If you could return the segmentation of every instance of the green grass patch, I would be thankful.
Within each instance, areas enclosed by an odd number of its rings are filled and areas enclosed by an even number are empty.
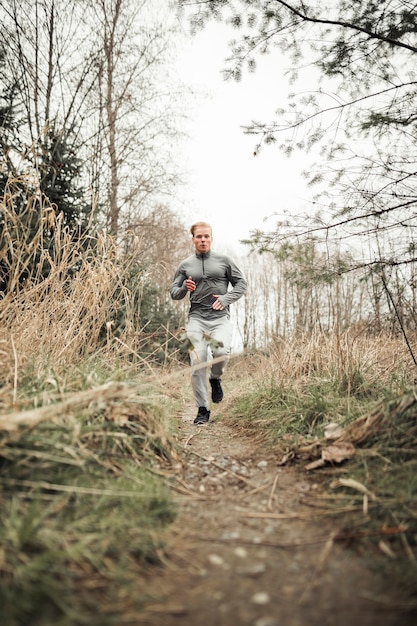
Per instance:
[[[261,431],[269,443],[273,445],[281,443],[283,436],[287,442],[297,443],[306,438],[315,438],[318,433],[322,434],[326,425],[331,421],[339,420],[342,424],[351,421],[360,414],[363,404],[355,397],[347,396],[341,393],[340,388],[333,380],[310,379],[301,385],[292,385],[281,382],[275,376],[265,380],[257,381],[248,392],[241,394],[234,402],[230,409],[231,419],[236,420],[247,429]]]
[[[164,529],[174,519],[176,512],[168,486],[157,470],[176,454],[167,435],[163,405],[136,395],[101,404],[99,396],[75,416],[70,412],[66,416],[44,421],[32,427],[4,433],[0,442],[0,602],[2,619],[7,626],[92,624],[103,626],[118,624],[124,614],[135,615],[144,604],[146,593],[141,587],[140,580],[146,570],[160,562]]]

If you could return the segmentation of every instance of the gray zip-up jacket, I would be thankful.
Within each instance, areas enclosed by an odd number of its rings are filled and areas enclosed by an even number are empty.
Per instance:
[[[194,254],[183,261],[177,269],[170,290],[170,295],[175,300],[183,299],[188,292],[184,282],[190,275],[196,284],[195,292],[190,292],[190,306],[189,315],[207,319],[215,319],[221,316],[229,315],[229,305],[238,300],[245,292],[247,288],[247,283],[242,272],[232,260],[224,255],[210,251],[204,254]],[[219,311],[212,308],[215,294],[225,309]],[[228,291],[229,283],[233,288]]]

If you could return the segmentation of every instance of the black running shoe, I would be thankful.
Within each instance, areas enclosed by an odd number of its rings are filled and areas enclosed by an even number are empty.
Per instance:
[[[209,420],[210,415],[210,411],[205,407],[199,407],[197,415],[195,419],[194,420],[194,424],[204,424],[208,422]]]
[[[209,382],[210,382],[212,390],[212,400],[214,403],[218,403],[222,401],[223,397],[223,391],[221,385],[220,379],[212,378],[211,377]]]

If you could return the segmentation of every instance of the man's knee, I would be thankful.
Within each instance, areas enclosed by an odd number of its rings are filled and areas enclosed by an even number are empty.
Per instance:
[[[212,351],[213,357],[215,358],[219,358],[223,357],[226,359],[227,359],[230,353],[230,349],[226,347],[219,347]]]
[[[190,363],[192,367],[200,366],[205,363],[207,363],[207,361],[209,356],[206,346],[201,346],[203,347],[199,350],[195,349],[190,352]]]

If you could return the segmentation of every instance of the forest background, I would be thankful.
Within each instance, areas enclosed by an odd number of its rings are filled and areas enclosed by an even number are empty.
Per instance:
[[[173,11],[195,31],[211,19],[228,20],[237,32],[225,70],[227,79],[243,80],[262,54],[283,54],[291,61],[294,85],[304,71],[317,73],[317,91],[304,96],[288,95],[288,109],[278,110],[276,119],[251,122],[245,130],[254,136],[256,150],[319,151],[318,167],[306,175],[314,190],[316,211],[278,219],[273,230],[252,232],[246,242],[248,252],[241,261],[249,282],[248,294],[235,308],[236,356],[268,355],[267,378],[285,380],[311,375],[332,384],[350,400],[344,411],[351,420],[352,393],[367,401],[403,393],[414,385],[416,361],[416,111],[417,85],[414,55],[417,51],[417,6],[407,1],[283,2],[276,0],[152,3],[127,0],[22,0],[1,0],[0,67],[0,290],[0,351],[4,431],[14,430],[14,413],[51,406],[69,394],[93,393],[100,385],[140,378],[183,365],[188,359],[183,332],[187,304],[170,302],[167,291],[176,265],[190,250],[189,234],[172,198],[180,192],[183,173],[175,153],[186,123],[184,103],[193,96],[175,80],[171,62],[178,32],[164,12]],[[6,489],[4,512],[17,505]]]

